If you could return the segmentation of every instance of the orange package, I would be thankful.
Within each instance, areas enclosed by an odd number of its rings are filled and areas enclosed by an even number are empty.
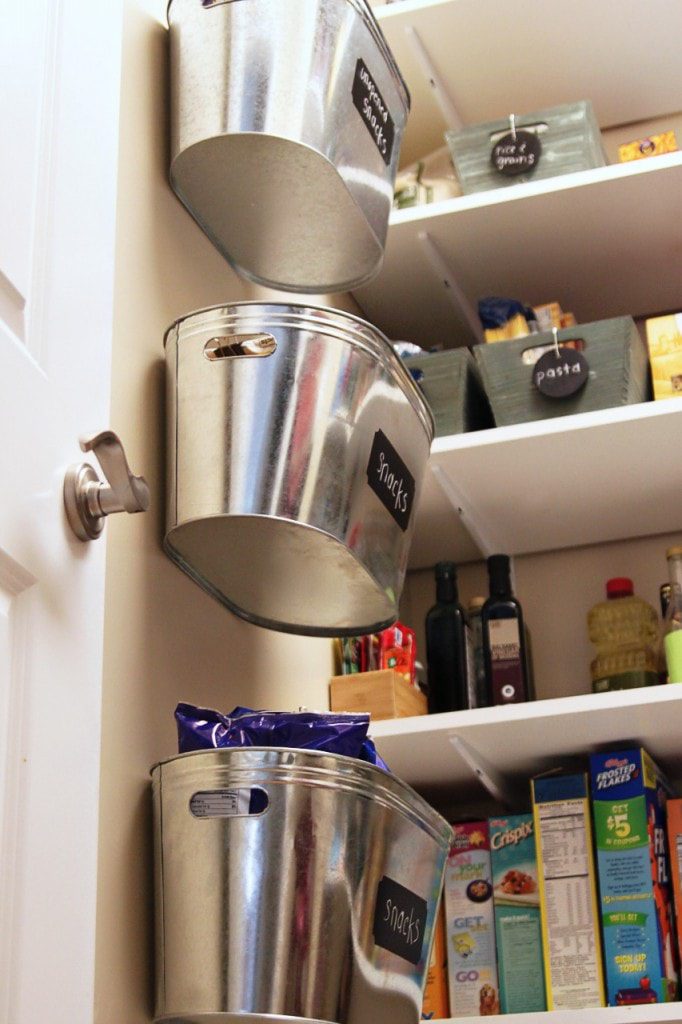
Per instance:
[[[449,1009],[447,964],[444,907],[442,898],[436,919],[434,940],[428,969],[422,1009],[422,1020],[442,1020],[450,1017]]]
[[[678,948],[682,954],[682,810],[682,799],[676,798],[667,800],[666,806],[667,822],[667,832],[671,873],[672,879]]]

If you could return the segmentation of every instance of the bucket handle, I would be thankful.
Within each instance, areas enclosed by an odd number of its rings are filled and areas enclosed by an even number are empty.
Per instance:
[[[277,347],[277,342],[272,335],[265,333],[234,335],[214,337],[208,340],[204,347],[204,357],[210,361],[215,361],[228,358],[262,358],[272,355]]]
[[[268,794],[260,786],[238,788],[205,790],[194,792],[189,801],[189,810],[194,817],[202,819],[211,818],[252,817],[260,816],[267,811],[269,804]]]

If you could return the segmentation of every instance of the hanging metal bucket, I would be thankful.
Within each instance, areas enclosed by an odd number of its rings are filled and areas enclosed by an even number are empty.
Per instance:
[[[192,578],[236,613],[257,624],[283,631],[322,636],[354,635],[383,629],[397,617],[418,499],[433,434],[433,418],[419,390],[383,335],[361,319],[335,310],[282,304],[237,303],[194,313],[174,323],[166,333],[168,456],[166,551]]]
[[[153,769],[156,901],[156,1020],[178,1024],[224,1024],[250,1021],[284,1021],[292,1017],[343,1024],[418,1024],[434,924],[451,837],[451,827],[417,794],[390,774],[356,759],[310,751],[252,748],[191,752],[161,763]]]
[[[409,108],[409,93],[366,0],[172,0],[169,7],[171,82],[171,185],[205,232],[241,274],[260,283],[289,290],[319,293],[345,290],[372,278],[381,267],[401,140]]]

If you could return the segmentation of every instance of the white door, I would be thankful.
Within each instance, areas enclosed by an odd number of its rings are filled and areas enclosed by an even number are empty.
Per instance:
[[[0,1024],[92,1024],[93,996],[104,557],[105,541],[81,543],[70,534],[62,508],[62,481],[69,463],[81,461],[78,436],[108,426],[121,29],[120,0],[88,3],[83,0],[0,0]]]

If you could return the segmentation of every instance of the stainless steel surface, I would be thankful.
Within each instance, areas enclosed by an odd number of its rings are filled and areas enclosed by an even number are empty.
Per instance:
[[[75,535],[84,542],[101,536],[107,515],[124,511],[130,513],[146,511],[149,506],[149,489],[145,479],[132,474],[128,465],[124,450],[119,438],[113,431],[104,431],[97,434],[79,439],[82,452],[93,451],[97,457],[108,483],[101,482],[95,470],[88,462],[70,466],[65,476],[64,489],[64,503],[68,521]]]
[[[352,634],[382,628],[396,618],[421,484],[433,434],[432,416],[415,384],[383,335],[360,319],[338,311],[280,304],[239,303],[197,312],[173,324],[166,334],[167,394],[167,553],[197,582],[242,617],[267,627],[312,635]],[[377,431],[384,433],[416,482],[406,529],[402,529],[369,485],[367,469]],[[239,337],[270,337],[266,355],[241,352]]]
[[[198,0],[173,0],[169,7],[171,82],[171,182],[176,193],[220,251],[246,277],[267,285],[305,292],[341,291],[368,280],[380,269],[402,136],[409,108],[409,94],[366,0],[241,0],[205,5]],[[363,61],[396,129],[389,161],[385,163],[365,118],[352,100],[358,60]]]
[[[350,1024],[417,1024],[451,831],[444,820],[403,782],[361,761],[312,751],[244,748],[184,754],[156,766],[152,771],[155,821],[156,961],[156,1020],[224,1024],[244,1014],[275,1022],[285,1016]],[[421,954],[416,964],[374,942],[378,886],[387,877],[427,903]],[[189,807],[196,792],[241,793],[255,787],[267,794],[268,808],[261,813],[196,818]]]

